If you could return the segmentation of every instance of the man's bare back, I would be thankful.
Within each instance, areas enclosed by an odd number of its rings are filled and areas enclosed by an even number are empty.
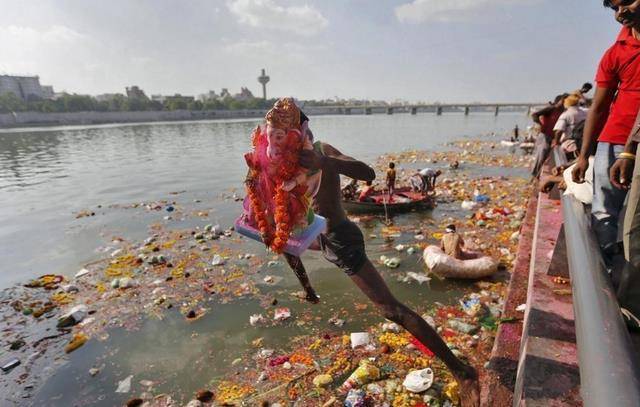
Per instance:
[[[347,218],[341,202],[340,175],[341,173],[354,179],[366,181],[372,181],[375,177],[375,171],[365,164],[341,153],[339,150],[327,143],[320,143],[321,147],[322,153],[315,150],[303,150],[301,153],[300,162],[302,166],[313,170],[322,169],[322,177],[321,184],[313,204],[316,213],[326,218],[328,223],[328,229],[332,229],[332,226],[336,226],[345,221]]]

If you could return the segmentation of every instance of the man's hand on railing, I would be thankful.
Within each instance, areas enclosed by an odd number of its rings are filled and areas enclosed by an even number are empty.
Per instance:
[[[610,180],[613,185],[617,188],[625,190],[631,189],[630,188],[634,167],[634,162],[635,161],[623,158],[618,158],[613,165],[610,170]]]
[[[588,168],[589,164],[588,159],[581,156],[577,161],[574,168],[572,172],[572,178],[575,183],[581,184],[585,182],[585,174]]]

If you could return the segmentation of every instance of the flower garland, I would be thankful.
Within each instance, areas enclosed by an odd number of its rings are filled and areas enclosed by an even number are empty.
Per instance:
[[[261,234],[264,243],[273,251],[278,254],[282,253],[289,239],[293,227],[299,223],[305,212],[293,210],[292,200],[305,193],[307,188],[301,191],[298,187],[291,191],[284,190],[284,182],[292,179],[300,169],[298,162],[299,153],[304,145],[299,133],[291,131],[287,135],[282,156],[279,160],[274,177],[267,181],[275,184],[275,193],[273,197],[275,204],[274,212],[275,230],[269,221],[268,210],[260,196],[259,190],[260,177],[265,169],[260,165],[257,155],[260,149],[263,148],[264,136],[258,127],[254,132],[252,139],[254,150],[252,157],[253,158],[250,173],[246,183],[253,219]]]

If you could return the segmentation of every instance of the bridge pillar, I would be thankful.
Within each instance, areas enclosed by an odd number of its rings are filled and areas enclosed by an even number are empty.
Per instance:
[[[529,116],[531,115],[532,106],[528,106],[527,108],[526,115]]]
[[[387,113],[388,115],[392,115],[393,113],[393,109],[392,107],[388,107],[387,109]]]
[[[438,116],[442,115],[443,110],[441,106],[437,106],[436,111],[436,115],[438,115]]]
[[[351,115],[351,108],[345,108],[344,110],[344,114],[347,115]]]
[[[495,116],[498,116],[499,112],[499,108],[498,104],[495,108]]]
[[[464,111],[465,116],[468,116],[470,112],[470,108],[469,106],[465,106]]]
[[[411,107],[411,115],[416,115],[417,113],[417,107]]]
[[[370,107],[366,107],[368,108],[365,108],[365,115],[371,115],[372,113],[372,109]]]

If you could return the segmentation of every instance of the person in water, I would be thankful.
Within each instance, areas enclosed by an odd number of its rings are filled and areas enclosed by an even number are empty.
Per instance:
[[[371,180],[367,180],[359,195],[358,201],[361,202],[370,202],[374,200],[370,197],[376,192]]]
[[[346,185],[346,186],[342,188],[342,195],[343,199],[348,201],[355,200],[358,191],[357,180],[353,179]]]
[[[465,258],[464,253],[464,241],[462,237],[456,232],[456,225],[451,224],[446,227],[445,232],[441,240],[441,249],[445,254],[454,258],[462,260]]]
[[[325,259],[342,269],[353,282],[372,302],[384,317],[402,326],[444,362],[460,385],[462,407],[479,406],[478,375],[476,369],[457,358],[438,334],[425,320],[395,297],[376,268],[367,257],[363,235],[357,225],[348,219],[341,203],[340,176],[343,175],[357,180],[371,181],[375,180],[375,171],[368,165],[344,154],[332,145],[320,142],[320,148],[300,151],[300,165],[309,170],[322,170],[322,175],[319,189],[314,198],[313,205],[315,213],[327,219],[327,231],[319,236],[318,245],[314,248],[322,250]],[[288,264],[300,279],[307,294],[307,300],[316,304],[320,300],[309,283],[304,265],[299,257],[286,255]]]

